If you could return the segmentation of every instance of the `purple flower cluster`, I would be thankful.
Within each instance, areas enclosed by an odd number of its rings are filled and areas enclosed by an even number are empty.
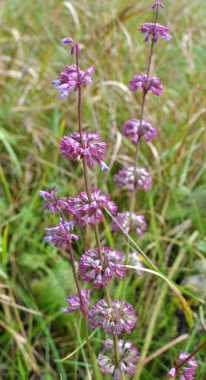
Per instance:
[[[57,247],[62,248],[60,249],[66,250],[68,243],[71,243],[73,239],[74,240],[76,241],[78,240],[78,236],[77,235],[70,232],[70,228],[73,228],[74,225],[73,222],[64,222],[61,220],[57,225],[56,227],[50,228],[46,228],[45,230],[48,235],[44,237],[44,239],[47,243],[52,244],[53,244]]]
[[[100,135],[96,133],[90,133],[82,132],[82,136],[77,132],[73,132],[70,137],[64,136],[62,137],[60,145],[60,151],[62,155],[70,159],[76,160],[84,157],[88,162],[89,167],[92,168],[94,167],[96,162],[100,165],[101,169],[109,171],[109,169],[103,161],[103,158],[106,152],[107,143],[101,141]]]
[[[152,180],[151,175],[145,168],[140,168],[132,166],[126,166],[121,170],[114,176],[114,180],[118,187],[128,186],[129,191],[132,191],[138,186],[144,190],[145,191],[149,190],[152,184]]]
[[[121,229],[127,233],[128,234],[132,232],[135,232],[138,237],[141,237],[144,233],[147,225],[143,215],[139,215],[135,212],[131,215],[131,219],[129,211],[125,211],[127,212],[117,213],[116,218],[118,225],[113,219],[112,226],[112,231],[120,231]]]
[[[145,41],[148,42],[150,36],[152,36],[152,41],[155,43],[157,43],[159,37],[163,39],[171,40],[173,38],[168,33],[170,29],[158,23],[143,23],[140,27],[139,29],[141,33],[146,33]]]
[[[118,300],[113,301],[111,306],[108,306],[107,302],[103,298],[89,310],[89,316],[90,324],[93,330],[99,326],[101,326],[108,333],[118,335],[125,331],[128,335],[136,325],[137,319],[133,307],[125,301],[122,302]]]
[[[84,314],[87,308],[88,308],[90,295],[90,290],[86,289],[88,290],[81,290],[81,294],[83,302],[83,306],[82,304],[79,296],[75,295],[71,295],[71,296],[67,298],[68,306],[67,308],[62,308],[60,309],[66,313],[68,313],[75,312],[81,310]]]
[[[178,364],[182,361],[186,359],[189,355],[188,353],[182,352],[179,357],[176,367],[174,367],[168,372],[167,377],[169,378],[173,378],[178,375],[180,380],[194,380],[195,378],[196,369],[198,366],[198,362],[194,360],[194,358],[189,359],[187,363],[185,363],[189,366],[185,366],[178,368]]]
[[[156,96],[161,96],[163,92],[163,86],[159,78],[154,76],[148,78],[146,74],[142,74],[138,75],[134,75],[132,79],[130,81],[130,89],[133,91],[135,91],[141,88],[142,88],[145,94],[149,92],[150,90]]]
[[[85,71],[79,69],[75,63],[74,65],[70,66],[65,66],[64,71],[60,73],[60,78],[57,80],[52,81],[52,84],[56,85],[56,89],[60,91],[61,91],[60,99],[61,98],[68,97],[69,95],[72,91],[76,91],[78,86],[82,86],[84,84],[90,84],[92,81],[91,75],[95,73],[95,68],[91,66]]]
[[[123,127],[123,132],[124,136],[132,136],[132,142],[136,144],[140,139],[142,136],[146,142],[153,140],[157,135],[157,131],[155,127],[149,122],[145,120],[140,121],[134,118],[130,120],[126,121]]]
[[[44,204],[43,208],[49,210],[52,215],[57,211],[58,213],[62,212],[60,211],[65,208],[66,204],[67,201],[65,197],[60,198],[56,198],[57,193],[58,194],[56,190],[56,186],[54,186],[50,192],[44,191],[40,191],[39,194],[44,200],[46,200],[50,201]]]
[[[101,372],[105,375],[109,375],[113,376],[114,380],[121,380],[123,374],[130,376],[134,374],[136,368],[136,364],[139,359],[139,352],[137,348],[133,346],[131,341],[127,341],[125,342],[121,339],[118,340],[118,345],[120,360],[118,367],[115,362],[114,351],[114,345],[113,340],[107,339],[104,344],[104,348],[102,352],[98,355],[98,362]]]
[[[101,251],[102,259],[100,259],[99,255],[98,248],[94,248],[93,250],[89,250],[84,253],[81,257],[79,263],[79,269],[80,277],[85,281],[93,281],[93,288],[98,288],[101,286],[107,286],[112,278],[116,275],[123,278],[125,271],[125,267],[122,263],[124,258],[124,255],[117,251],[109,247],[102,247]]]
[[[103,214],[102,210],[106,209],[111,212],[111,214],[115,215],[117,211],[117,207],[115,203],[110,200],[110,196],[106,194],[101,194],[99,189],[93,189],[91,193],[91,199],[90,201],[86,192],[81,192],[78,196],[74,198],[70,197],[67,202],[66,211],[71,214],[72,214],[74,222],[78,223],[82,227],[87,223],[91,226],[95,225],[103,220]]]

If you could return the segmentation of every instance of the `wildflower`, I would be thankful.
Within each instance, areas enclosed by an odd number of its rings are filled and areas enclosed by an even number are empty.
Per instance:
[[[152,41],[155,43],[157,43],[159,37],[163,39],[171,40],[172,38],[172,36],[168,34],[168,33],[170,29],[158,23],[143,23],[140,27],[139,29],[141,33],[146,33],[145,41],[148,42],[150,35],[152,36]]]
[[[122,187],[126,185],[128,186],[129,191],[132,191],[138,186],[144,190],[145,191],[149,190],[152,184],[152,180],[151,175],[145,168],[137,168],[135,169],[136,173],[136,177],[135,179],[134,172],[134,166],[126,166],[121,170],[114,176],[114,180],[118,187]]]
[[[89,313],[89,317],[91,328],[94,329],[100,326],[105,329],[106,333],[111,333],[117,335],[125,331],[128,335],[134,327],[137,321],[133,307],[125,301],[122,302],[118,300],[113,301],[111,307],[108,306],[106,300],[102,299],[90,309]]]
[[[131,252],[130,254],[129,252],[128,263],[128,264],[135,267],[135,270],[138,276],[142,276],[143,275],[143,271],[142,270],[144,267],[144,265],[140,259],[137,253],[135,252]]]
[[[75,198],[69,197],[67,203],[66,210],[73,216],[73,220],[83,227],[87,222],[89,225],[95,225],[103,220],[103,214],[102,210],[107,209],[114,215],[117,211],[117,207],[114,202],[110,200],[110,196],[106,194],[101,194],[99,189],[93,189],[91,193],[91,201],[89,200],[86,192],[82,192]]]
[[[85,83],[91,83],[92,81],[91,75],[95,73],[95,68],[91,66],[85,71],[78,69],[77,65],[75,64],[71,66],[65,66],[65,71],[61,72],[60,75],[60,79],[52,81],[53,82],[51,83],[56,85],[56,89],[61,91],[60,99],[69,96],[70,92],[75,91],[76,91],[78,86],[82,86]]]
[[[62,248],[64,251],[67,247],[67,244],[72,242],[72,240],[78,241],[78,236],[75,234],[70,233],[70,226],[72,229],[74,225],[73,222],[63,222],[61,219],[60,221],[57,225],[57,227],[50,228],[46,228],[45,230],[48,234],[48,236],[45,236],[44,239],[47,243],[52,244],[53,242],[55,246],[58,247]]]
[[[130,82],[130,89],[133,91],[137,90],[140,88],[142,88],[145,93],[145,94],[149,91],[151,90],[155,96],[161,96],[163,91],[163,86],[159,78],[157,77],[149,77],[148,79],[146,74],[141,74],[139,75],[134,75]]]
[[[83,46],[76,42],[71,38],[69,37],[65,37],[67,38],[62,39],[62,45],[65,46],[68,44],[71,44],[71,55],[72,55],[77,52],[81,52],[80,51],[83,47]]]
[[[167,377],[169,378],[173,378],[178,375],[179,375],[180,380],[194,380],[195,378],[195,374],[197,366],[198,366],[198,362],[193,359],[195,358],[190,358],[186,364],[190,366],[183,366],[178,368],[178,365],[190,355],[184,352],[183,351],[180,355],[176,365],[168,372]]]
[[[63,156],[76,160],[80,158],[85,157],[88,162],[90,168],[93,168],[96,162],[100,164],[102,169],[104,165],[104,170],[110,170],[103,161],[103,158],[106,152],[107,142],[101,142],[100,134],[94,133],[90,133],[82,132],[82,139],[78,132],[73,132],[70,137],[63,136],[61,140],[60,147],[60,151]]]
[[[54,211],[61,212],[63,208],[65,208],[66,203],[66,199],[65,197],[59,198],[57,200],[56,195],[58,194],[56,190],[56,186],[54,186],[51,191],[51,192],[44,191],[40,191],[39,194],[44,200],[50,200],[42,207],[45,209],[49,210],[52,215],[56,212]]]
[[[105,342],[103,351],[98,355],[98,363],[101,373],[105,375],[110,375],[114,377],[114,380],[120,380],[123,374],[130,376],[134,374],[136,368],[136,364],[139,359],[139,352],[137,348],[133,346],[131,341],[127,341],[125,342],[121,339],[118,340],[118,347],[120,360],[119,365],[117,368],[114,353],[114,344],[112,340],[108,339]]]
[[[75,295],[71,295],[67,300],[68,304],[69,304],[67,308],[62,308],[60,309],[66,313],[69,313],[79,311],[80,308],[84,315],[87,311],[88,305],[89,305],[90,291],[89,289],[86,290],[81,290],[81,294],[84,305],[83,306],[81,302],[79,296]]]
[[[157,0],[153,3],[152,8],[153,9],[155,9],[159,7],[164,8],[165,7],[163,3],[159,0]]]
[[[130,214],[127,210],[126,212],[118,213],[116,217],[118,224],[114,221],[112,223],[112,231],[118,231],[121,229],[127,233],[128,234],[133,231],[137,234],[138,237],[140,237],[144,234],[146,227],[146,222],[143,215],[138,215],[137,213],[133,213],[131,217],[131,222],[130,219]],[[119,226],[120,224],[121,228]]]
[[[137,143],[142,136],[146,142],[147,142],[154,139],[157,135],[157,131],[155,127],[149,122],[145,120],[140,121],[134,118],[130,120],[126,121],[123,127],[123,132],[124,136],[132,136],[132,142]]]
[[[112,278],[116,273],[119,277],[123,277],[125,272],[125,267],[122,263],[123,259],[124,259],[124,255],[119,252],[118,251],[108,247],[102,247],[101,250],[102,258],[102,262],[100,259],[98,253],[98,249],[96,248],[86,251],[81,257],[79,263],[79,269],[80,277],[85,281],[93,281],[94,288],[98,288],[102,285],[103,286],[107,286]]]

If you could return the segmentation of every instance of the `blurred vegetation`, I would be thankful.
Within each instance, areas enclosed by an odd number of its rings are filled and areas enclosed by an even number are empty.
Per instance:
[[[136,27],[143,22],[152,20],[151,1],[115,0],[48,1],[2,0],[0,6],[0,45],[1,49],[0,72],[1,103],[0,128],[0,208],[1,212],[0,231],[0,379],[17,380],[90,379],[90,368],[87,362],[87,354],[81,340],[81,318],[76,315],[63,315],[59,308],[65,305],[66,296],[75,290],[71,270],[66,256],[43,242],[44,228],[55,223],[57,219],[42,211],[42,202],[38,194],[40,189],[50,189],[55,183],[61,195],[74,195],[83,189],[81,167],[59,156],[58,145],[61,136],[77,129],[76,121],[76,97],[74,93],[68,100],[60,100],[50,81],[58,78],[59,72],[66,63],[73,64],[68,52],[60,43],[62,37],[71,36],[85,46],[81,59],[81,66],[94,65],[97,69],[93,85],[84,91],[84,127],[99,132],[108,143],[108,154],[106,160],[112,167],[108,176],[95,169],[92,175],[92,183],[111,193],[120,210],[127,210],[129,198],[127,194],[114,187],[112,176],[122,165],[132,161],[134,148],[121,134],[122,127],[126,119],[139,116],[141,97],[128,91],[128,84],[132,75],[144,72],[149,51]],[[206,311],[204,302],[206,298],[206,192],[205,155],[206,83],[205,79],[206,41],[205,19],[206,11],[204,0],[181,0],[177,2],[165,0],[166,8],[161,14],[159,22],[171,27],[173,37],[172,42],[160,41],[156,47],[152,68],[154,74],[160,77],[165,86],[164,95],[159,99],[149,96],[146,107],[146,117],[157,126],[159,133],[158,138],[148,145],[142,144],[140,157],[141,163],[152,171],[154,180],[152,190],[146,193],[139,192],[137,202],[139,211],[145,214],[148,222],[147,233],[138,243],[161,270],[179,285],[194,312],[194,328],[189,328],[179,302],[162,279],[148,273],[138,278],[134,273],[127,287],[127,300],[135,306],[139,321],[132,335],[132,340],[147,357],[179,336],[188,334],[188,338],[159,355],[145,365],[141,373],[141,380],[160,379],[171,366],[182,350],[193,351],[205,338]],[[110,220],[106,219],[107,230],[102,230],[102,241],[106,244],[112,244],[119,250],[126,249],[121,234],[110,235]],[[88,230],[74,249],[77,258],[93,238]],[[196,380],[206,379],[205,351],[196,356],[201,363]],[[102,336],[98,330],[91,339],[97,353],[101,350]],[[78,347],[80,348],[67,361],[59,361]],[[113,283],[113,298],[118,297],[119,286]],[[101,295],[94,292],[94,299]]]

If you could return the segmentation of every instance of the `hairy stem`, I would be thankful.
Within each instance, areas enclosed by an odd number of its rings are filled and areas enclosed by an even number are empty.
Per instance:
[[[85,337],[88,349],[91,362],[93,370],[93,376],[95,380],[98,380],[98,375],[96,362],[95,357],[95,355],[89,339],[88,320],[88,312],[87,307],[84,302],[81,291],[81,289],[75,265],[74,256],[71,244],[72,243],[68,241],[68,247],[70,258],[70,260],[73,272],[74,278],[78,293],[81,305],[84,323]]]

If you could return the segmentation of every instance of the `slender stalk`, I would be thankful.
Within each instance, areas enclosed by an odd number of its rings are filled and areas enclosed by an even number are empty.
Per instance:
[[[84,146],[83,136],[82,129],[82,93],[81,84],[79,83],[77,87],[78,95],[78,124],[81,142],[82,146]],[[92,202],[91,193],[90,183],[89,178],[87,167],[87,163],[84,156],[82,160],[83,164],[83,172],[86,190],[89,202],[90,203]],[[97,245],[99,258],[101,262],[102,264],[103,262],[101,244],[101,243],[98,226],[96,224],[94,227],[95,237]],[[118,343],[117,336],[113,334],[114,351],[115,357],[116,366],[118,367],[119,365],[119,356]],[[108,306],[108,307],[112,307],[112,303],[110,295],[109,290],[108,288],[104,287],[105,295]],[[79,61],[78,52],[76,49],[76,58],[77,74],[79,77]]]
[[[134,186],[136,186],[137,180],[137,166],[138,168],[139,151],[140,145],[141,135],[136,145],[135,155],[134,162],[134,174],[133,172],[134,180]],[[131,196],[130,206],[129,211],[129,226],[131,223],[132,217],[135,207],[136,194],[137,192],[135,188]],[[140,129],[142,128],[142,124],[144,116],[145,103],[146,99],[147,92],[144,88],[142,98],[140,116]],[[147,81],[148,81],[150,73],[151,66],[154,47],[154,40],[152,39],[147,70]],[[126,284],[127,278],[123,279],[122,284],[121,299],[125,299],[126,285]],[[129,264],[128,263],[129,253],[129,244],[127,244],[126,250],[125,261],[125,265]],[[156,26],[158,15],[158,6],[155,15],[155,28]]]
[[[85,338],[86,340],[89,353],[93,370],[93,376],[95,380],[98,380],[98,372],[97,372],[95,356],[93,349],[90,343],[89,337],[88,324],[88,314],[87,307],[84,302],[82,295],[80,286],[76,269],[75,265],[74,256],[71,244],[72,243],[68,241],[68,248],[70,256],[70,260],[73,272],[75,283],[77,288],[78,294],[80,300],[84,323],[85,333]]]

